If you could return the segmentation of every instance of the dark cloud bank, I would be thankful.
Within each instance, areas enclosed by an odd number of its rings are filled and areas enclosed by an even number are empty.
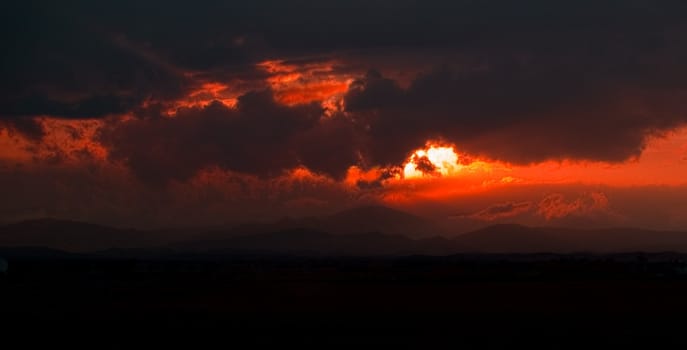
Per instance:
[[[2,36],[5,47],[1,67],[0,125],[38,141],[47,133],[34,118],[40,116],[74,119],[99,118],[130,113],[137,119],[128,122],[108,121],[99,138],[111,150],[111,157],[128,165],[141,179],[153,183],[186,179],[208,165],[261,176],[271,176],[298,165],[341,179],[348,166],[398,165],[429,139],[445,140],[472,154],[523,164],[551,159],[584,159],[617,162],[641,155],[647,136],[663,133],[686,123],[687,51],[686,5],[680,1],[526,1],[342,1],[320,2],[310,1],[204,2],[192,5],[176,1],[60,2],[36,1],[10,2],[2,5]],[[262,89],[243,94],[235,110],[217,102],[205,107],[179,109],[176,118],[164,118],[159,111],[207,81],[260,80],[265,76],[254,64],[277,57],[295,62],[339,58],[341,71],[361,71],[344,98],[345,109],[326,119],[318,103],[286,107],[276,102],[271,91]],[[394,78],[400,71],[421,71],[408,83]]]

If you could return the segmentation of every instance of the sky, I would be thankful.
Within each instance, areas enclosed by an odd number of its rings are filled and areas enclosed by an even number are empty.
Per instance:
[[[177,227],[225,225],[231,223],[328,214],[344,209],[374,203],[437,219],[456,231],[504,222],[543,226],[600,227],[616,226],[687,230],[687,5],[682,1],[631,0],[617,1],[470,0],[266,1],[26,1],[5,1],[0,7],[3,53],[0,66],[0,212],[1,222],[50,217],[129,227]]]

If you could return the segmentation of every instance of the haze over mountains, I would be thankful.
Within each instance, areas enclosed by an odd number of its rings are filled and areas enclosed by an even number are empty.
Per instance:
[[[86,223],[49,219],[33,220],[0,226],[0,247],[40,247],[80,253],[107,252],[128,255],[151,252],[205,254],[243,254],[354,255],[446,255],[460,253],[533,253],[537,252],[568,253],[581,252],[602,253],[643,251],[648,252],[668,251],[687,252],[687,232],[657,231],[623,228],[586,230],[548,227],[529,227],[517,225],[493,225],[474,231],[447,237],[436,234],[436,225],[430,220],[389,208],[376,206],[369,206],[348,210],[329,216],[298,219],[285,219],[270,223],[240,225],[229,229],[201,230],[149,230],[119,229]]]
[[[348,234],[378,232],[396,235],[401,235],[413,238],[425,238],[437,235],[435,224],[431,221],[422,217],[383,206],[362,206],[338,212],[328,216],[296,218],[285,218],[273,222],[263,223],[253,223],[243,224],[232,227],[229,231],[239,235],[262,233],[305,228],[335,234]],[[228,230],[220,230],[214,233],[221,238],[226,237]]]

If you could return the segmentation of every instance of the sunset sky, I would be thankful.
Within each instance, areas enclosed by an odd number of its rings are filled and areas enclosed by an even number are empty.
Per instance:
[[[678,0],[576,1],[445,0],[291,1],[205,1],[190,4],[179,1],[31,1],[5,1],[0,7],[3,51],[0,73],[0,222],[47,217],[87,221],[123,227],[174,227],[205,226],[326,214],[361,205],[380,204],[438,220],[451,230],[462,231],[495,223],[583,227],[640,227],[660,229],[687,229],[687,3]]]

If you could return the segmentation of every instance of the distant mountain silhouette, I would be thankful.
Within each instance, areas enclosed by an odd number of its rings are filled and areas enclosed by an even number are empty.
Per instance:
[[[426,237],[434,235],[433,228],[433,224],[427,219],[398,210],[382,206],[365,206],[350,209],[337,213],[326,218],[323,229],[328,232],[337,233],[383,232],[390,234],[402,234],[411,237]]]
[[[217,230],[208,233],[206,238],[211,239],[232,236],[241,236],[249,234],[260,234],[299,229],[306,229],[320,231],[335,234],[350,234],[374,232],[382,232],[388,234],[402,235],[414,238],[424,238],[436,235],[436,228],[430,220],[398,210],[382,206],[363,206],[342,211],[329,216],[297,218],[286,218],[272,222],[264,223],[251,223],[239,225],[227,230]]]
[[[173,234],[167,231],[146,231],[130,229],[120,229],[87,223],[66,220],[46,219],[36,219],[0,226],[0,246],[10,247],[15,246],[40,246],[72,252],[86,252],[118,247],[124,248],[144,246],[161,243],[173,238]]]
[[[599,229],[589,230],[547,227],[529,227],[518,225],[495,225],[458,236],[453,240],[462,246],[475,252],[494,253],[516,253],[549,252],[563,253],[570,252],[594,252],[599,253],[643,251],[648,252],[668,251],[687,252],[687,232],[663,231],[658,231],[624,228]]]
[[[364,207],[345,211],[325,218],[312,218],[301,221],[278,222],[247,230],[241,227],[230,230],[217,230],[209,232],[201,230],[176,231],[172,230],[148,230],[120,229],[85,223],[50,219],[34,220],[0,226],[0,247],[42,247],[70,252],[96,252],[129,255],[154,252],[158,255],[189,252],[199,255],[206,252],[225,253],[248,253],[338,255],[383,255],[412,254],[445,255],[459,253],[561,253],[585,252],[594,253],[687,251],[687,232],[657,231],[623,228],[587,230],[547,227],[529,227],[518,225],[495,225],[460,235],[451,239],[437,237],[431,238],[421,237],[420,230],[432,226],[425,219],[384,207]],[[396,233],[408,228],[408,236]],[[314,227],[300,227],[306,223]]]

